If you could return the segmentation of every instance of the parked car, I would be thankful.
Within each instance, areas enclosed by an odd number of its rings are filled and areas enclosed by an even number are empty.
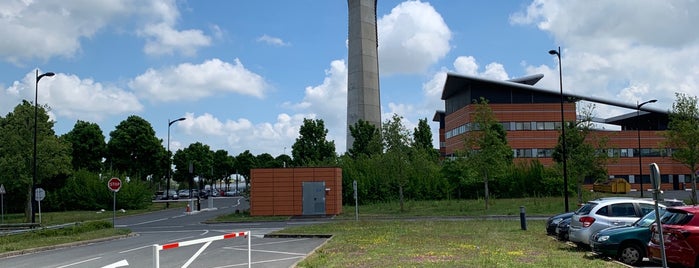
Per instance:
[[[571,217],[568,217],[559,222],[556,229],[556,236],[558,240],[564,241],[568,241],[569,239],[569,231],[571,219]]]
[[[655,211],[651,211],[643,217],[629,226],[620,226],[607,228],[599,231],[592,236],[590,245],[593,252],[600,255],[615,258],[622,262],[632,266],[638,266],[647,255],[647,245],[651,237],[651,233],[650,226],[655,223],[656,217]],[[665,208],[660,208],[659,214],[663,215]]]
[[[572,216],[569,231],[569,241],[581,246],[588,246],[590,243],[590,237],[597,232],[608,227],[630,225],[646,214],[654,210],[654,202],[646,199],[622,198],[605,199],[589,201],[581,206]],[[663,204],[658,206],[665,207]]]
[[[189,190],[187,189],[183,189],[178,192],[179,197],[182,198],[189,198]]]
[[[565,212],[567,213],[562,213],[548,218],[546,222],[546,230],[548,235],[557,235],[557,228],[560,222],[565,219],[572,217],[573,213],[575,212]]]
[[[666,212],[661,218],[662,228],[666,258],[668,263],[689,267],[697,267],[699,256],[699,217],[695,217],[699,212],[699,206],[681,206],[667,208]],[[651,238],[648,247],[649,258],[655,262],[661,262],[661,254],[659,230],[654,224],[651,228]]]
[[[179,199],[179,195],[178,195],[177,191],[173,190],[169,190],[169,192],[168,196],[165,196],[170,199],[175,200]]]

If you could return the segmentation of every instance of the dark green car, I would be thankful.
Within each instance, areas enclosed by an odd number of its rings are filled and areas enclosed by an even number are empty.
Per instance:
[[[647,246],[651,237],[650,226],[655,223],[655,212],[652,211],[629,226],[612,227],[601,230],[593,235],[590,240],[590,247],[594,253],[610,257],[615,258],[624,263],[634,266],[640,264],[647,255]],[[662,208],[659,208],[660,216],[666,211]]]

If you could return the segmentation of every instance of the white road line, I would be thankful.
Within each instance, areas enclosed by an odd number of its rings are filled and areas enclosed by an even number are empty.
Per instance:
[[[297,253],[289,252],[277,251],[259,250],[250,250],[253,252],[272,253],[276,254],[293,255],[304,256],[307,254],[303,253]],[[223,248],[226,249],[243,251],[247,251],[247,248],[226,247],[225,247]]]
[[[88,262],[96,260],[102,258],[100,257],[97,257],[93,258],[77,262],[61,266],[55,268],[63,268],[72,266]]]
[[[279,244],[293,242],[308,240],[308,238],[300,238],[302,239],[297,239],[281,241],[272,242],[264,243],[259,243],[254,244],[254,246],[271,245],[275,244]]]
[[[163,219],[159,219],[148,221],[142,222],[129,225],[126,226],[134,226],[146,224],[156,222],[167,220],[170,218],[161,218]]]
[[[121,254],[130,252],[146,248],[152,248],[152,245],[148,245],[140,247],[139,247],[123,251],[117,253]]]
[[[105,266],[101,267],[104,268],[116,268],[120,267],[127,266],[129,265],[127,260],[121,260],[121,261]]]
[[[298,257],[293,257],[277,259],[269,260],[262,261],[252,262],[252,266],[254,266],[256,264],[260,264],[273,262],[290,260],[294,259],[298,259],[302,257],[300,256],[296,256]],[[213,268],[224,268],[231,267],[244,266],[248,266],[248,263],[242,263],[238,264],[222,266],[212,267]]]

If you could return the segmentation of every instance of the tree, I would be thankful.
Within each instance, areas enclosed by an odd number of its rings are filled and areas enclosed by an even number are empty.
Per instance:
[[[288,167],[292,166],[293,161],[291,157],[290,156],[285,154],[281,154],[275,158],[277,162],[282,164],[282,167]]]
[[[221,149],[214,152],[213,157],[213,179],[221,179],[226,180],[235,170],[235,158],[229,155],[227,151]]]
[[[112,168],[125,173],[129,176],[138,178],[144,180],[150,176],[158,178],[163,177],[167,169],[167,155],[166,150],[162,145],[162,141],[155,136],[155,132],[152,127],[147,121],[140,117],[132,115],[118,125],[114,131],[110,132],[110,139],[107,145],[108,152],[106,164]]]
[[[276,160],[271,154],[267,153],[263,153],[261,154],[256,156],[256,161],[258,164],[258,168],[277,168],[282,167],[282,163],[276,161]]]
[[[672,149],[672,159],[683,164],[691,170],[691,177],[692,187],[691,200],[693,204],[697,204],[696,195],[697,195],[696,174],[698,168],[697,163],[699,163],[699,110],[697,107],[697,96],[691,97],[683,93],[676,93],[676,99],[669,117],[670,121],[668,127],[668,131],[665,133],[666,137],[666,145]]]
[[[497,178],[503,174],[512,163],[513,157],[513,152],[506,139],[507,134],[502,125],[496,119],[486,99],[481,98],[479,103],[474,101],[475,110],[472,116],[472,126],[471,130],[466,132],[465,139],[465,154],[470,165],[476,167],[474,170],[478,177],[483,178],[485,191],[485,206],[488,210],[489,202],[489,190],[488,185],[490,178]]]
[[[245,177],[246,185],[250,186],[250,179],[251,169],[258,168],[257,159],[248,149],[238,155],[236,158],[236,167],[237,173]]]
[[[0,118],[0,137],[4,140],[0,144],[0,183],[5,185],[7,192],[16,193],[5,197],[6,204],[23,204],[26,220],[31,221],[31,199],[33,171],[34,119],[34,105],[25,100],[4,118]],[[47,113],[48,107],[40,105],[37,110],[36,132],[37,150],[36,161],[37,175],[35,185],[52,190],[63,184],[71,172],[70,145],[58,138],[53,130],[54,121],[50,121]],[[11,212],[20,210],[18,205],[15,209],[10,208]]]
[[[96,123],[91,123],[84,121],[78,120],[71,131],[63,135],[62,138],[69,142],[72,148],[72,165],[74,170],[86,169],[85,170],[97,173],[102,170],[102,161],[106,152],[106,145],[105,138],[101,129]]]
[[[354,140],[352,147],[348,149],[348,152],[351,157],[355,159],[361,155],[371,156],[382,153],[381,134],[381,130],[367,121],[360,119],[354,126],[349,126],[350,133]]]
[[[582,109],[580,120],[573,122],[566,122],[565,126],[566,140],[566,154],[567,172],[569,177],[576,186],[578,198],[578,203],[582,203],[582,186],[585,178],[591,178],[595,180],[607,179],[606,163],[609,157],[606,153],[600,153],[606,151],[606,138],[598,136],[589,135],[593,126],[592,122],[594,105]],[[562,136],[559,136],[558,143],[554,149],[552,156],[557,163],[562,163]]]
[[[399,189],[400,210],[404,211],[404,191],[409,182],[408,176],[411,168],[409,156],[411,152],[411,147],[410,132],[402,125],[402,117],[395,114],[391,118],[382,124],[382,130],[383,144],[385,151],[383,158],[385,165],[385,177],[390,179]]]
[[[333,161],[336,157],[335,146],[334,141],[327,141],[326,138],[328,131],[324,126],[324,123],[322,119],[318,119],[314,120],[310,119],[304,119],[304,122],[299,131],[300,135],[292,146],[292,154],[296,165],[300,166],[316,164]]]
[[[212,152],[209,146],[205,145],[200,142],[196,142],[183,149],[177,151],[172,162],[175,164],[177,177],[181,180],[189,183],[191,188],[201,189],[206,178],[211,178],[213,170],[214,152]],[[194,177],[199,176],[199,186],[194,187]]]

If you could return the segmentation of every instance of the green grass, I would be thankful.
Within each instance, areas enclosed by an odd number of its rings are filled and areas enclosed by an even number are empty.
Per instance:
[[[585,251],[581,251],[573,246],[557,241],[545,234],[544,221],[529,221],[527,231],[521,230],[519,221],[505,220],[415,220],[408,221],[388,220],[374,220],[372,221],[343,221],[323,224],[293,227],[278,232],[289,234],[332,234],[333,238],[313,254],[300,263],[298,267],[586,267],[624,267],[619,264],[589,257]]]
[[[477,200],[447,200],[425,201],[405,201],[403,211],[400,210],[400,205],[398,201],[391,202],[363,205],[359,207],[359,219],[387,218],[424,217],[484,216],[487,215],[519,215],[520,211],[520,206],[524,206],[526,211],[527,215],[552,215],[562,213],[565,209],[563,197],[541,197],[539,198],[495,199],[490,199],[487,211],[485,207],[485,200],[481,199]],[[340,219],[355,219],[355,206],[346,206],[343,206],[343,213],[336,218]],[[611,195],[598,193],[587,193],[584,200],[588,200]],[[569,209],[574,211],[578,207],[576,198],[569,198]]]
[[[89,222],[65,228],[49,230],[45,229],[14,235],[0,236],[0,253],[50,246],[74,242],[128,234],[131,231],[124,229],[113,229],[111,222],[101,221],[94,222]]]

